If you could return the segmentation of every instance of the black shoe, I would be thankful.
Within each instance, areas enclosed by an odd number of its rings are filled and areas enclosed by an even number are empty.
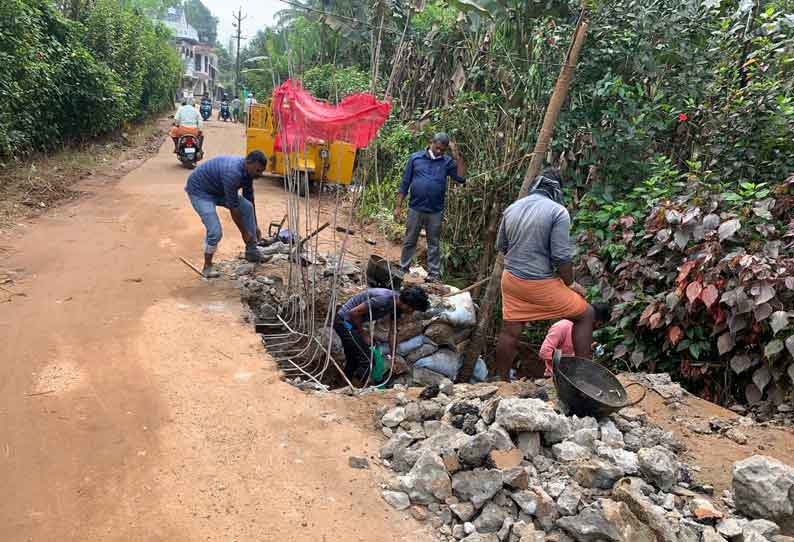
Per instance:
[[[254,246],[247,246],[244,255],[246,260],[253,263],[260,263],[264,261],[262,254],[259,251],[255,244]]]

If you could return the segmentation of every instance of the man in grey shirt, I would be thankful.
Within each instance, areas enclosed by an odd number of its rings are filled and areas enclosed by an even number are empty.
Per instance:
[[[497,364],[496,373],[503,378],[507,378],[517,352],[518,341],[526,323],[533,321],[567,319],[574,322],[573,339],[576,356],[590,358],[595,310],[583,299],[584,291],[574,280],[572,261],[573,249],[570,238],[570,215],[562,204],[561,177],[557,169],[549,169],[537,178],[528,196],[515,202],[505,210],[497,238],[497,247],[505,256],[505,265],[501,283],[503,311],[503,324],[494,356]]]
[[[570,217],[567,209],[540,192],[535,192],[509,206],[504,212],[498,235],[498,249],[505,255],[504,268],[516,277],[527,280],[548,279],[554,277],[556,267],[570,264],[573,254],[573,249],[569,239]]]

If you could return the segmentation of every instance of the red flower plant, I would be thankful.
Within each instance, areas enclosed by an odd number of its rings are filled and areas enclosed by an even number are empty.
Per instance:
[[[681,123],[688,121],[688,117],[686,113],[680,113],[678,116],[678,121]]]

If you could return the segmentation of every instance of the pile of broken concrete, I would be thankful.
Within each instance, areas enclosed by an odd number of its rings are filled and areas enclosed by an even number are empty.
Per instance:
[[[734,465],[733,492],[727,492],[715,501],[712,488],[695,483],[691,474],[695,469],[681,461],[682,446],[672,434],[650,424],[643,410],[631,407],[602,420],[565,415],[540,397],[500,397],[497,386],[444,383],[426,388],[416,401],[399,392],[396,406],[378,411],[378,423],[389,440],[380,451],[383,462],[399,474],[386,482],[382,495],[388,504],[434,526],[443,541],[480,542],[794,542],[781,531],[791,528],[794,500],[794,469],[770,458],[754,456]]]

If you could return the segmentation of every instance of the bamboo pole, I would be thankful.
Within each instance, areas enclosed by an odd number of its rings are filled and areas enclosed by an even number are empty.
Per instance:
[[[588,10],[582,9],[566,57],[544,115],[544,119],[534,149],[531,161],[524,176],[517,200],[527,196],[530,185],[540,172],[561,108],[567,97],[576,67],[577,61],[585,40],[588,24]],[[458,376],[458,382],[468,382],[471,377],[477,358],[484,349],[487,332],[493,312],[493,306],[497,302],[504,264],[502,254],[498,254],[492,270],[486,291],[480,303],[481,310],[478,324],[465,356],[463,366]]]

